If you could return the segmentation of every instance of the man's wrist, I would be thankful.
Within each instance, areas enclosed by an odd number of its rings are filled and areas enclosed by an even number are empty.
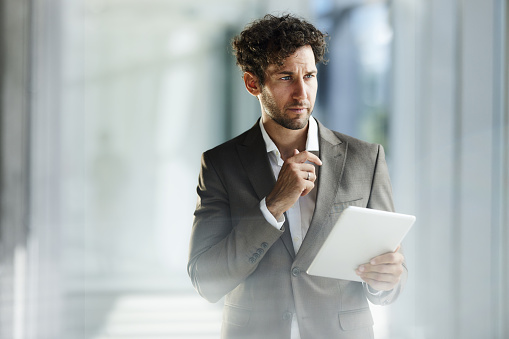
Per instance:
[[[277,229],[281,229],[285,221],[285,219],[284,214],[281,214],[280,218],[276,219],[276,218],[270,211],[267,206],[266,202],[266,198],[263,198],[260,202],[260,209],[266,220],[268,222],[273,226],[277,228]]]
[[[284,211],[279,211],[277,210],[277,206],[275,207],[270,198],[270,195],[263,199],[265,199],[265,205],[268,211],[273,215],[276,220],[280,220],[284,217],[283,216]]]

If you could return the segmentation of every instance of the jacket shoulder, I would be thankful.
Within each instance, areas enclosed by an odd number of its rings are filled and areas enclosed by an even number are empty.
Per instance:
[[[259,144],[263,138],[257,122],[253,127],[247,130],[241,134],[214,147],[208,150],[203,153],[202,158],[214,159],[221,162],[224,161],[230,162],[232,154],[237,154],[237,149],[239,145],[255,144]]]
[[[360,149],[371,150],[376,150],[381,146],[380,144],[368,142],[348,135],[339,132],[333,131],[333,132],[342,142],[346,142],[348,144],[349,148],[352,147]]]

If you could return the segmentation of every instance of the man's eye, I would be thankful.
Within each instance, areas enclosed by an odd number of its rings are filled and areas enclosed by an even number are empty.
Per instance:
[[[279,79],[283,80],[291,80],[291,77],[290,76],[286,76]]]
[[[315,76],[315,74],[309,74],[304,77],[308,78],[314,78]]]

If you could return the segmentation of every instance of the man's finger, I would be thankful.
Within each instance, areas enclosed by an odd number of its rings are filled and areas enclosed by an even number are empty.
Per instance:
[[[311,192],[315,185],[314,184],[311,180],[307,181],[306,182],[306,188],[302,191],[301,196],[305,196],[306,195],[310,192]]]
[[[392,274],[378,273],[372,272],[374,273],[367,273],[362,275],[361,278],[365,280],[369,280],[378,282],[387,283],[392,283],[398,280],[398,278]]]
[[[303,176],[305,180],[307,176],[307,174],[303,172],[308,172],[309,172],[313,174],[315,173],[315,166],[311,164],[307,163],[300,163],[295,165],[300,171],[302,171],[304,175]]]
[[[400,265],[393,264],[375,265],[366,264],[359,266],[360,267],[356,270],[360,273],[371,273],[369,272],[392,274],[397,271],[398,271],[398,266]]]
[[[306,163],[304,162],[309,161],[317,165],[322,165],[322,163],[320,159],[314,154],[308,151],[298,152],[298,149],[293,152],[295,153],[293,157],[287,159],[287,161],[297,162],[302,163]]]
[[[398,252],[391,252],[376,257],[370,260],[370,264],[372,265],[393,264],[397,264],[403,262],[403,255]]]
[[[314,167],[313,166],[313,170],[307,171],[305,171],[304,169],[303,174],[304,179],[309,181],[314,182],[317,178],[317,177],[314,171]]]

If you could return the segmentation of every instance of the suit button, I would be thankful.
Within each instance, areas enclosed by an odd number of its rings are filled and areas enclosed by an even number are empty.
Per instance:
[[[250,257],[249,260],[250,263],[253,263],[257,260],[253,257]]]
[[[257,253],[261,255],[262,253],[263,255],[264,251],[262,248],[258,248],[257,251]]]
[[[295,277],[299,276],[301,272],[299,268],[298,267],[294,267],[292,270],[292,275]]]
[[[257,259],[261,256],[259,254],[255,252],[254,254],[253,252],[253,256],[256,260]]]
[[[261,244],[261,246],[264,250],[265,249],[268,247],[268,243],[264,242]]]
[[[292,319],[293,314],[290,312],[285,312],[283,315],[283,320],[288,320]]]

